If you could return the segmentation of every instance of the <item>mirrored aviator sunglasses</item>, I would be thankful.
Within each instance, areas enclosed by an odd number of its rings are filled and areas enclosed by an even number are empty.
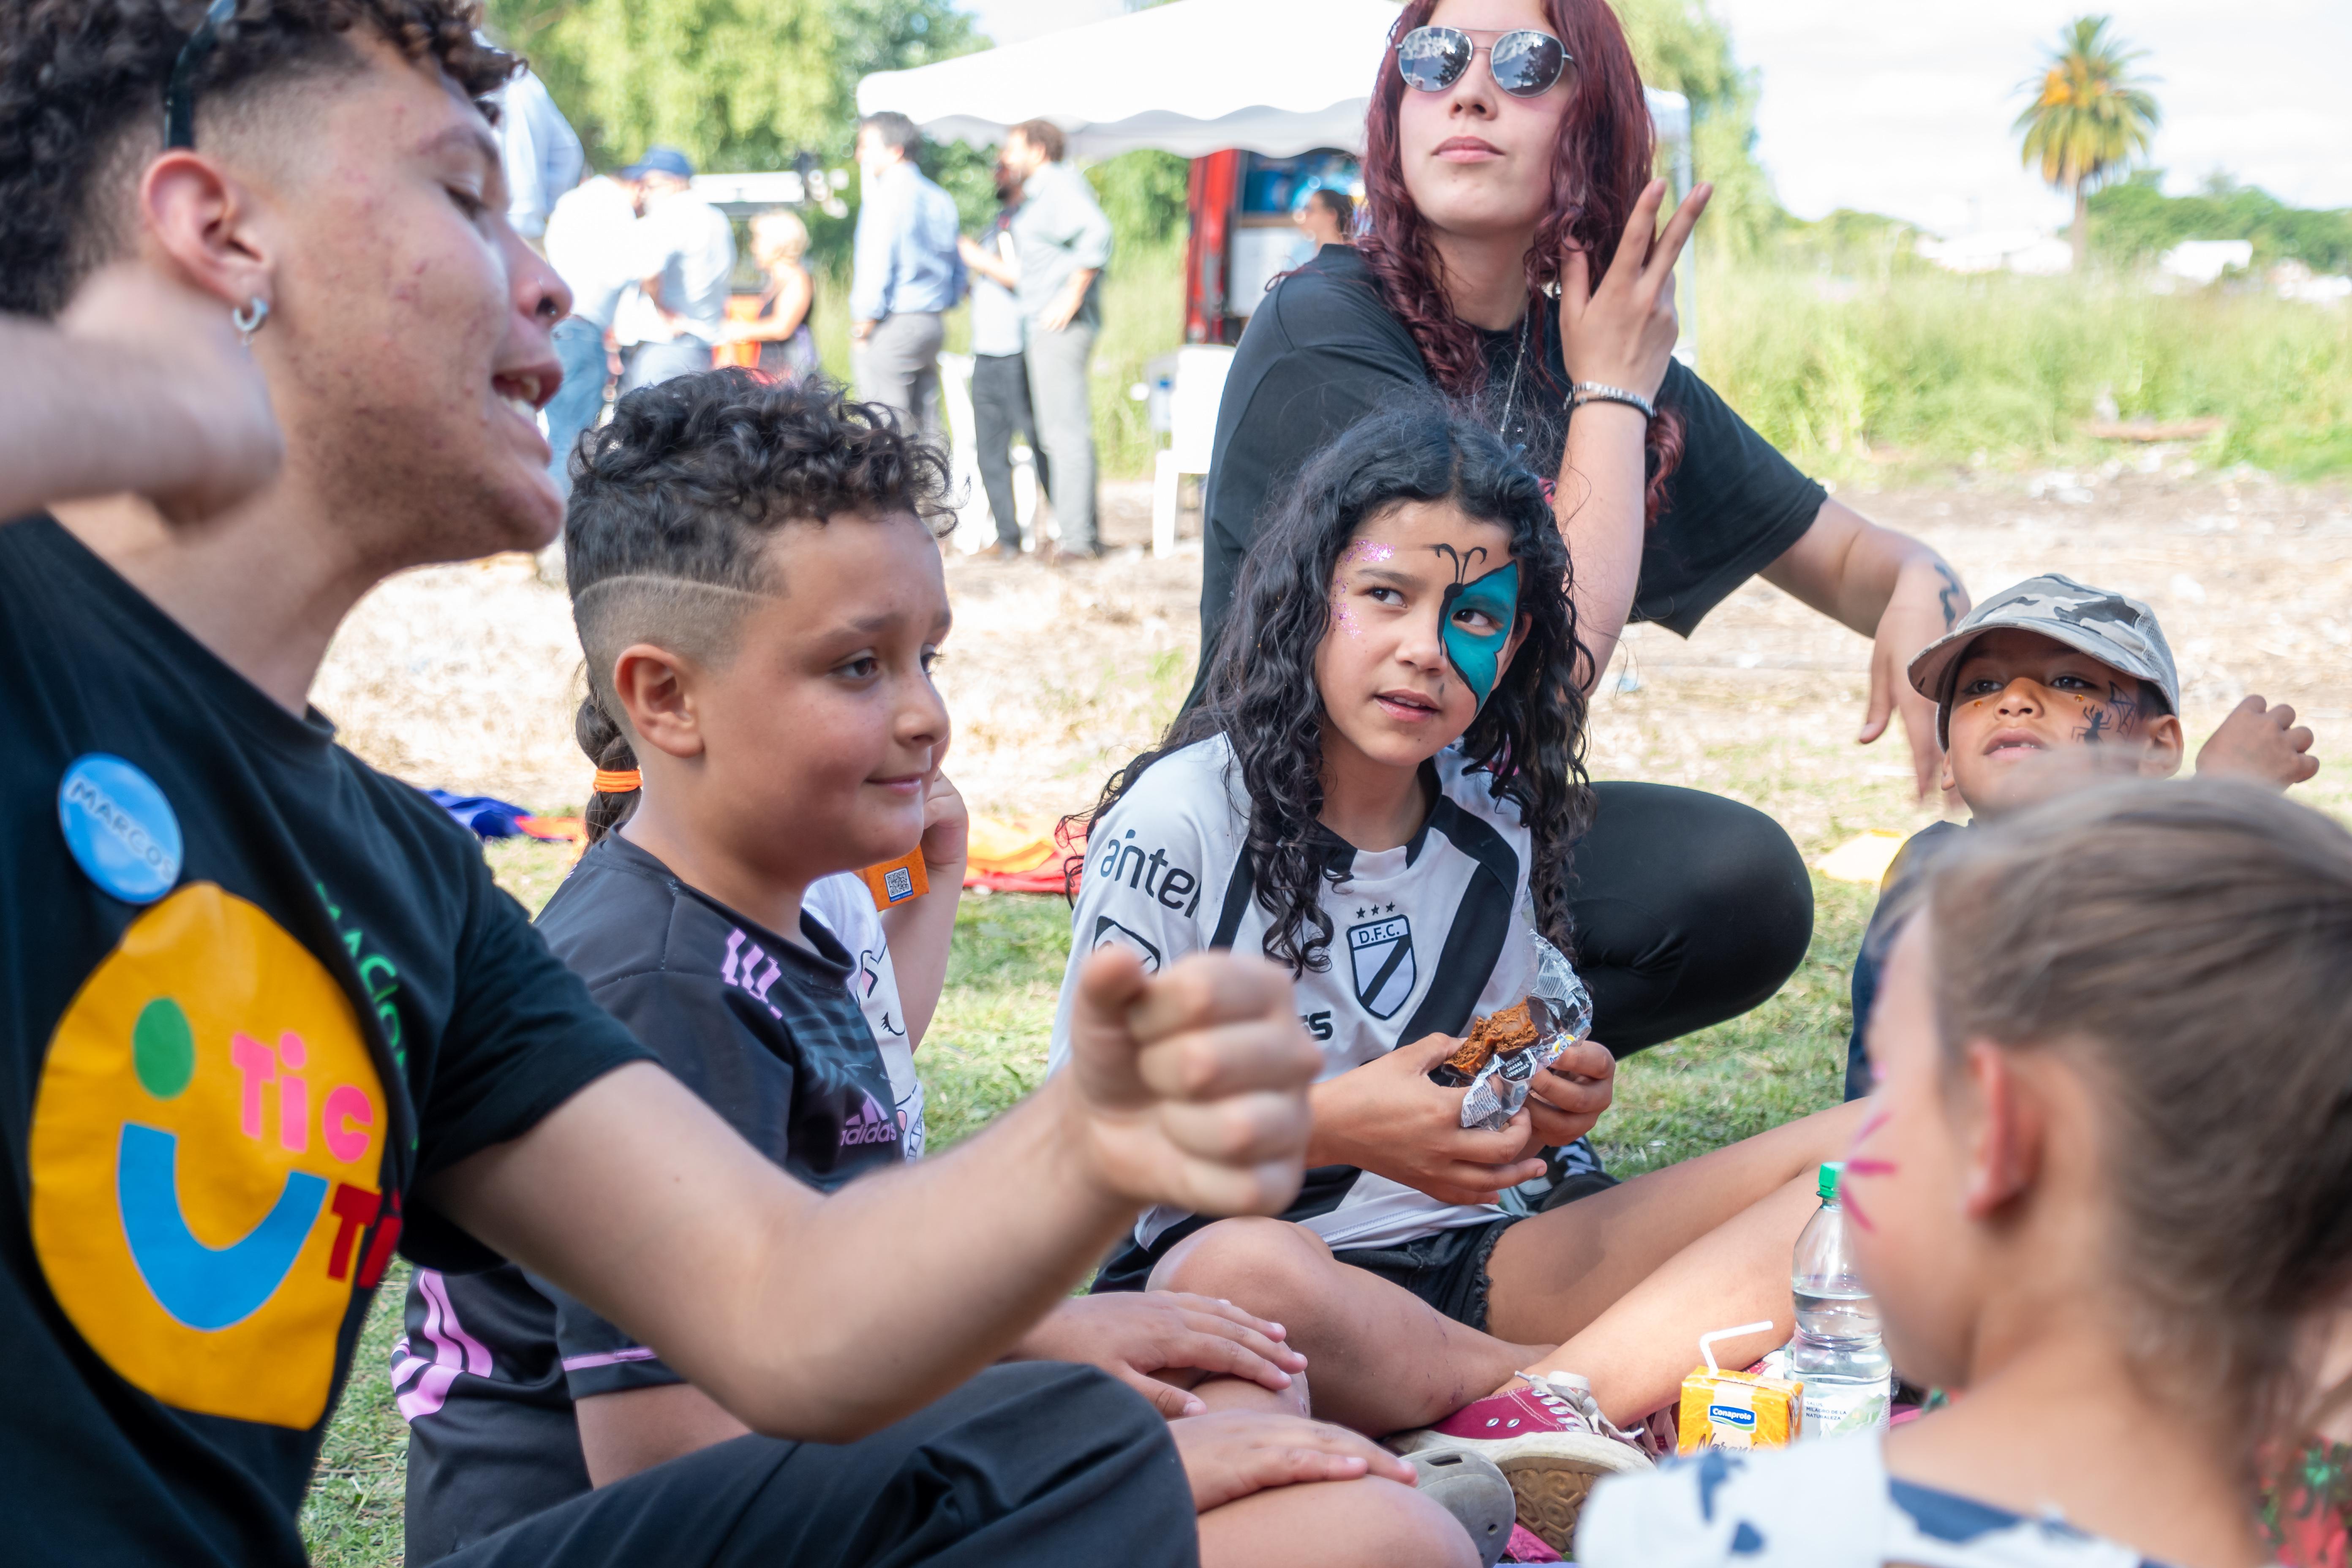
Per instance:
[[[1561,40],[1538,29],[1518,29],[1494,35],[1491,45],[1477,46],[1471,33],[1449,26],[1426,26],[1411,30],[1396,46],[1400,73],[1406,83],[1419,91],[1444,92],[1461,79],[1482,47],[1488,54],[1490,70],[1497,86],[1509,95],[1524,98],[1538,96],[1552,88],[1571,58]]]

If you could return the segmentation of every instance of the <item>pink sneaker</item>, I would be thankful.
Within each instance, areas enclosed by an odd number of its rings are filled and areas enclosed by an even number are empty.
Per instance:
[[[1479,1399],[1435,1426],[1390,1437],[1387,1445],[1402,1456],[1441,1447],[1459,1447],[1480,1454],[1499,1468],[1514,1491],[1518,1522],[1557,1552],[1570,1551],[1576,1521],[1593,1483],[1604,1475],[1654,1469],[1656,1448],[1646,1429],[1628,1434],[1601,1414],[1585,1379],[1572,1374],[1520,1373],[1528,1386]]]

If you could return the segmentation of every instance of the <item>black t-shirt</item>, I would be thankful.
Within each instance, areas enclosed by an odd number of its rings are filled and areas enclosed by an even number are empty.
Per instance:
[[[751,1142],[796,1178],[824,1192],[903,1158],[891,1088],[874,1035],[851,990],[857,966],[821,921],[803,915],[803,945],[787,942],[677,879],[657,858],[617,836],[593,847],[539,917],[549,944],[611,1012]],[[544,1281],[510,1266],[467,1278],[419,1272],[407,1297],[406,1336],[393,1354],[394,1389],[411,1425],[407,1501],[409,1562],[421,1564],[589,1489],[572,1405],[578,1398],[683,1381],[632,1336]]]
[[[1202,602],[1203,668],[1229,610],[1241,563],[1267,509],[1307,459],[1351,425],[1401,392],[1430,385],[1428,369],[1409,331],[1389,310],[1358,251],[1327,245],[1313,260],[1278,282],[1251,318],[1234,355],[1223,390],[1205,492],[1206,549]],[[1685,637],[1734,588],[1783,553],[1811,525],[1827,495],[1760,437],[1691,371],[1672,363],[1656,403],[1680,412],[1685,426],[1684,457],[1668,481],[1668,503],[1646,536],[1632,619],[1659,623]],[[1478,402],[1491,423],[1527,446],[1529,467],[1548,479],[1557,474],[1566,440],[1568,385],[1555,309],[1538,308],[1541,349],[1535,342],[1537,320],[1526,323],[1526,361],[1506,421],[1504,405],[1522,343],[1517,330],[1486,334],[1490,384]]]
[[[1886,948],[1895,936],[1894,916],[1909,884],[1927,870],[1937,856],[1958,841],[1948,837],[1959,831],[1959,826],[1947,821],[1930,824],[1903,844],[1882,878],[1881,893],[1850,971],[1852,1025],[1845,1079],[1845,1100],[1852,1100],[1867,1095],[1872,1088],[1872,1071],[1867,1054],[1866,1030],[1874,1005]]]
[[[0,1344],[6,1345],[9,1411],[0,1435],[0,1540],[24,1563],[301,1563],[297,1512],[370,1300],[394,1247],[436,1268],[480,1267],[493,1256],[404,1194],[457,1160],[522,1133],[590,1080],[645,1053],[549,952],[520,908],[495,887],[476,841],[422,795],[341,751],[323,717],[290,715],[210,652],[46,516],[0,526],[0,792],[9,814],[0,842]]]

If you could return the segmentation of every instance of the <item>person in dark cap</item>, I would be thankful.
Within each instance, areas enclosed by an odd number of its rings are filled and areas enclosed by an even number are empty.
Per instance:
[[[2137,599],[2052,573],[2030,579],[1989,598],[1910,660],[1906,674],[1913,689],[1936,703],[1937,738],[1944,752],[1939,782],[1980,821],[1990,822],[2106,777],[2172,777],[2186,755],[2180,681],[2169,646],[2151,607]],[[2197,774],[2237,776],[2283,790],[2315,775],[2312,731],[2294,725],[2295,710],[2250,694],[2231,712],[2196,756]],[[1853,1029],[1845,1082],[1849,1100],[1869,1093],[1872,1077],[1864,1033],[1875,1003],[1880,967],[1911,900],[1899,895],[1959,833],[1958,824],[1934,822],[1905,843],[1885,874],[1882,896],[1852,970]]]
[[[643,217],[636,231],[637,258],[633,268],[658,326],[631,352],[621,390],[626,392],[712,366],[712,347],[722,340],[736,249],[730,221],[692,190],[694,165],[675,147],[656,145],[624,173],[640,189]]]

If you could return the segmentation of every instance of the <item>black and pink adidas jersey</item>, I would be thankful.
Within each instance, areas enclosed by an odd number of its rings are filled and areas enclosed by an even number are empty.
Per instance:
[[[803,945],[787,942],[681,882],[644,849],[615,837],[591,847],[537,922],[553,952],[586,983],[591,994],[751,1142],[798,1179],[828,1192],[858,1174],[900,1163],[904,1154],[890,1079],[875,1037],[852,989],[855,962],[820,921],[803,916]],[[393,1352],[393,1389],[411,1428],[406,1509],[410,1561],[425,1563],[587,1489],[572,1404],[582,1397],[684,1381],[624,1331],[542,1280],[509,1265],[478,1276],[418,1271],[408,1293],[404,1336]]]

